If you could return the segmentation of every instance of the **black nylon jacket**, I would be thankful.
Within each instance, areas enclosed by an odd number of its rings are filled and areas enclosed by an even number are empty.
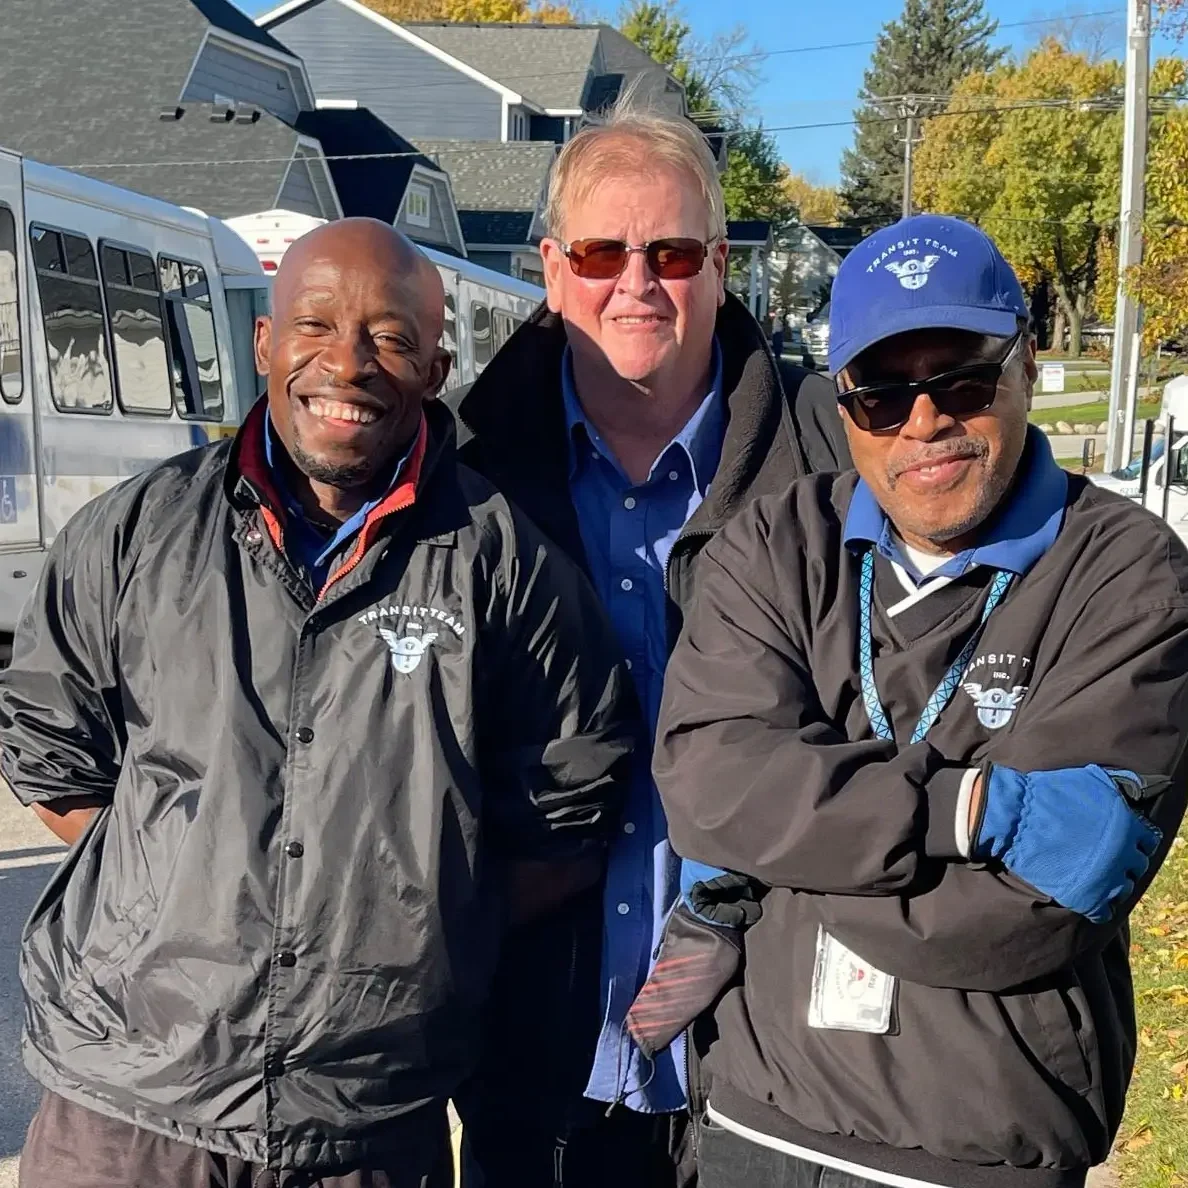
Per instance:
[[[599,1006],[603,892],[597,886],[551,918],[514,936],[499,967],[484,1064],[458,1105],[476,1151],[488,1135],[497,1143],[501,1133],[565,1136],[590,1073],[600,1023]],[[824,376],[773,359],[764,333],[741,301],[728,294],[714,327],[722,355],[727,424],[721,460],[709,494],[675,542],[667,568],[670,643],[675,643],[684,609],[691,599],[698,554],[723,523],[754,498],[784,490],[793,480],[818,470],[836,470],[851,465],[832,385]],[[502,348],[471,388],[454,393],[463,461],[490,478],[584,569],[587,563],[568,483],[568,446],[560,374],[567,340],[563,321],[542,305]]]
[[[958,1188],[1074,1188],[1108,1153],[1122,1117],[1136,1041],[1126,918],[1155,875],[1183,818],[1188,775],[1188,551],[1166,524],[1124,499],[1070,475],[1060,533],[988,618],[960,686],[921,742],[909,742],[928,698],[980,623],[992,572],[983,565],[913,603],[883,558],[874,557],[874,680],[899,742],[873,737],[859,674],[859,559],[842,541],[856,478],[851,474],[804,479],[780,496],[756,501],[720,533],[703,554],[696,598],[668,667],[654,769],[675,849],[687,858],[750,877],[769,889],[744,939],[745,978],[715,1006],[716,1037],[707,1059],[710,1107],[729,1121],[815,1154],[909,1180]],[[994,763],[1028,773],[1091,764],[1137,771],[1147,786],[1131,805],[1163,830],[1163,842],[1131,898],[1099,925],[1057,904],[998,864],[963,859],[954,828],[964,771]],[[816,984],[821,930],[897,981],[886,1034],[817,1027],[809,1019],[814,991],[833,995],[836,983]],[[976,696],[982,688],[1016,688],[1020,698],[1005,722],[985,714]],[[1033,429],[1029,452],[1050,447]]]
[[[562,858],[601,848],[617,814],[622,766],[631,748],[616,641],[582,575],[484,480],[455,461],[453,418],[431,404],[408,479],[378,507],[318,595],[285,559],[280,511],[263,462],[263,405],[257,406],[237,439],[183,455],[89,503],[58,537],[17,632],[12,666],[0,675],[0,735],[4,774],[25,804],[93,794],[107,804],[49,884],[24,933],[20,970],[26,994],[25,1063],[48,1089],[90,1108],[195,1145],[273,1167],[322,1168],[398,1151],[408,1169],[432,1164],[440,1132],[428,1121],[471,1068],[503,926],[502,860]]]

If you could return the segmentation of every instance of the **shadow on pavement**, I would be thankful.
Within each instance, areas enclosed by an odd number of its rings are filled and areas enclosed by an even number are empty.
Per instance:
[[[25,1071],[20,1056],[20,1036],[23,1017],[23,1002],[17,971],[17,964],[21,931],[41,891],[57,864],[52,860],[41,864],[0,871],[0,1159],[19,1154],[27,1127],[39,1099],[39,1089]],[[5,851],[5,858],[37,853],[37,851]]]

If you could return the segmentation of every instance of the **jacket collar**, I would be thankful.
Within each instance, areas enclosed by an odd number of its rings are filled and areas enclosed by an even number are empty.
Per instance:
[[[562,319],[541,306],[496,355],[459,405],[458,414],[464,426],[482,441],[485,455],[497,461],[504,486],[557,542],[577,557],[583,556],[575,514],[568,496],[568,444],[561,369],[568,340]],[[708,496],[689,522],[688,529],[714,531],[749,499],[784,490],[792,480],[808,472],[773,357],[761,329],[740,300],[728,293],[714,327],[722,352],[722,384],[726,407],[726,426],[721,459]]]

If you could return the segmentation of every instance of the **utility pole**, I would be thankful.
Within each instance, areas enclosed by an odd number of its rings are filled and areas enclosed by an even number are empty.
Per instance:
[[[900,107],[900,116],[906,120],[906,134],[904,142],[904,176],[902,206],[902,217],[907,220],[913,213],[912,193],[913,171],[913,152],[915,140],[915,124],[917,109],[915,95],[906,95]]]
[[[1128,28],[1124,113],[1124,137],[1119,242],[1118,278],[1111,374],[1109,425],[1104,466],[1107,473],[1129,463],[1132,448],[1141,349],[1139,305],[1125,287],[1126,271],[1142,260],[1142,226],[1145,210],[1145,181],[1147,148],[1150,51],[1151,0],[1128,0],[1127,19]]]

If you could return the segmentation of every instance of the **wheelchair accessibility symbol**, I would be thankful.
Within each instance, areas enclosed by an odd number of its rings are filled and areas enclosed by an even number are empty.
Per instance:
[[[12,524],[17,522],[18,518],[16,498],[15,476],[0,476],[0,524]]]

